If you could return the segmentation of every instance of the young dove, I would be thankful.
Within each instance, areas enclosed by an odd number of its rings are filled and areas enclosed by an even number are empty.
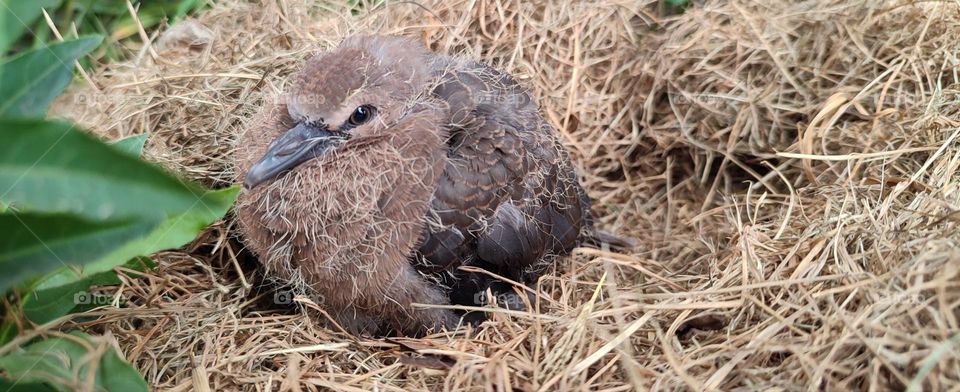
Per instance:
[[[260,258],[270,276],[294,284],[318,302],[336,322],[354,334],[419,334],[457,327],[461,316],[443,305],[482,306],[488,288],[495,294],[514,293],[512,285],[480,272],[465,272],[458,267],[473,266],[517,282],[531,282],[542,267],[596,235],[591,228],[589,202],[553,129],[540,115],[535,101],[510,76],[476,62],[432,53],[411,39],[391,36],[352,36],[333,49],[310,59],[288,87],[281,102],[265,105],[239,140],[235,168],[245,187],[238,198],[237,217],[245,244]]]

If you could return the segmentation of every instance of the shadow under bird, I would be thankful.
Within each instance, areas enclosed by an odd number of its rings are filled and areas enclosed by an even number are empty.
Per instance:
[[[391,36],[352,36],[333,49],[308,60],[279,101],[266,104],[241,137],[237,148],[236,171],[245,185],[237,206],[238,223],[246,245],[257,255],[271,277],[306,291],[336,322],[352,333],[417,335],[457,327],[462,315],[441,307],[417,307],[413,304],[480,306],[488,289],[496,295],[515,293],[511,285],[481,272],[460,270],[460,266],[473,266],[517,282],[530,282],[557,257],[598,236],[591,228],[589,202],[552,127],[540,115],[535,101],[510,76],[476,62],[433,53],[411,39]]]

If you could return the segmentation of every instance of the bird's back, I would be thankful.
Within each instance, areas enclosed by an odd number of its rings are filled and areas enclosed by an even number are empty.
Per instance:
[[[433,94],[450,105],[448,163],[433,196],[423,240],[419,249],[419,268],[440,277],[443,283],[452,287],[451,299],[454,303],[469,304],[492,283],[487,275],[458,272],[457,267],[464,265],[476,266],[513,280],[529,280],[535,271],[554,255],[567,253],[579,244],[591,224],[588,201],[555,131],[540,115],[536,104],[528,93],[508,75],[478,63],[441,58],[437,69],[441,76]]]

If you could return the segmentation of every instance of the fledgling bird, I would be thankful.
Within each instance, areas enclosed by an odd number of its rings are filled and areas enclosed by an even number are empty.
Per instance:
[[[540,115],[535,101],[510,76],[479,63],[433,53],[411,39],[392,36],[352,36],[333,49],[308,60],[278,103],[267,104],[239,140],[235,166],[238,179],[244,183],[236,212],[245,244],[258,256],[270,275],[310,291],[341,326],[354,333],[382,334],[392,331],[413,335],[457,327],[461,317],[450,309],[411,306],[415,303],[476,305],[487,289],[509,292],[512,287],[485,274],[458,270],[459,266],[475,266],[516,281],[530,281],[541,266],[592,237],[589,202],[553,129]]]

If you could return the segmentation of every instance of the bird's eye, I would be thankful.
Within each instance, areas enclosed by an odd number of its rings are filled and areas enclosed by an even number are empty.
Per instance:
[[[366,105],[362,105],[357,107],[351,115],[348,121],[352,126],[356,126],[364,123],[368,121],[373,117],[375,110],[372,106]]]

